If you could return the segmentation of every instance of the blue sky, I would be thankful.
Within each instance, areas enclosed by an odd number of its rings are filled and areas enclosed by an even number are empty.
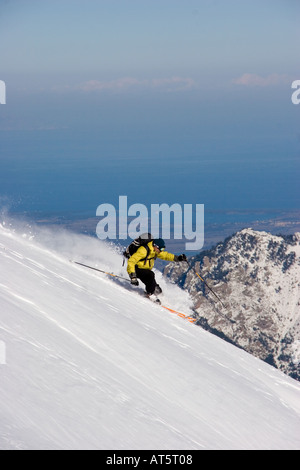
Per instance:
[[[246,74],[251,74],[243,83],[250,85],[255,83],[255,76],[261,77],[261,86],[282,84],[298,73],[297,48],[300,38],[298,23],[300,8],[298,0],[226,0],[151,0],[1,0],[0,5],[1,73],[21,88],[30,89],[32,84],[42,89],[50,87],[84,87],[85,82],[95,81],[103,84],[102,90],[112,89],[123,83],[126,89],[142,86],[162,88],[164,79],[166,90],[173,77],[190,80],[181,84],[184,90],[184,85],[197,88],[230,84],[231,80],[238,80]],[[125,77],[130,77],[133,81],[125,83]]]
[[[45,206],[55,212],[59,200],[69,210],[81,200],[94,214],[98,204],[117,201],[119,194],[127,194],[133,202],[205,203],[208,208],[299,207],[299,193],[297,179],[299,172],[299,107],[291,103],[291,82],[300,78],[299,55],[300,31],[299,24],[300,4],[297,0],[13,0],[0,0],[0,79],[5,81],[7,89],[6,105],[0,105],[0,162],[3,166],[0,192],[14,197],[18,193],[18,200],[31,201],[30,209]],[[85,186],[80,185],[79,173],[84,176]],[[48,200],[42,191],[48,187]],[[18,176],[15,160],[20,163]]]

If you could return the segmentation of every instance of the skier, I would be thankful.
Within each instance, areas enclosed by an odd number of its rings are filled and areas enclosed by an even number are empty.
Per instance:
[[[161,287],[156,283],[155,276],[152,270],[156,258],[158,258],[166,261],[181,262],[187,260],[185,253],[178,256],[165,251],[165,243],[163,239],[159,238],[151,241],[145,246],[140,246],[137,250],[128,260],[127,271],[130,277],[131,284],[135,286],[139,285],[138,278],[145,284],[146,290],[145,294],[148,298],[153,294],[158,295],[162,293]]]

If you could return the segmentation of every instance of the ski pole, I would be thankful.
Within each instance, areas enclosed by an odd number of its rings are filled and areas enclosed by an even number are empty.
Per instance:
[[[74,263],[85,267],[102,273],[109,275],[113,277],[118,278],[124,280],[128,282],[132,282],[130,280],[121,276],[117,275],[113,273],[107,272],[103,270],[87,265],[76,261],[73,261]]]
[[[191,266],[189,262],[187,260],[188,265],[200,279],[205,285],[212,293],[218,300],[225,309],[227,308],[225,306],[219,297],[207,283],[200,275],[195,269],[195,268]]]
[[[221,304],[226,311],[227,309],[224,304],[219,297],[207,283],[200,275],[195,269],[195,268],[190,265],[187,260],[188,265],[200,279],[205,285],[212,293],[218,300]],[[235,324],[236,322],[237,321],[233,320],[226,315],[220,312],[221,315],[232,324]]]

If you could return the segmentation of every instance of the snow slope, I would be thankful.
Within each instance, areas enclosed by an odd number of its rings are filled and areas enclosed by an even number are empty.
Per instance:
[[[69,263],[70,256],[123,274],[120,255],[103,243],[87,237],[51,230],[15,230],[0,225],[0,340],[5,346],[5,357],[0,365],[0,449],[243,449],[300,449],[300,384],[272,367],[139,296],[127,282],[122,287],[111,278]],[[189,314],[187,294],[161,281],[166,292],[164,302]]]

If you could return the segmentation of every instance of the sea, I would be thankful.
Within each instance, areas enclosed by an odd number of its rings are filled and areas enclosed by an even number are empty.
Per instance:
[[[153,204],[181,205],[183,211],[186,204],[191,205],[195,214],[197,204],[204,207],[204,235],[203,250],[243,228],[250,227],[256,230],[264,230],[276,234],[289,234],[300,231],[299,157],[288,151],[288,158],[280,146],[270,155],[263,147],[233,154],[205,148],[194,151],[188,147],[186,151],[169,148],[155,148],[152,142],[143,141],[135,145],[130,141],[99,137],[94,132],[77,135],[67,130],[48,129],[39,131],[0,131],[0,203],[2,218],[7,217],[26,220],[39,225],[56,225],[97,237],[97,226],[101,218],[96,215],[98,206],[105,204],[115,208],[118,225],[120,196],[127,196],[128,206],[134,211],[143,205],[150,213]],[[184,232],[182,240],[173,239],[174,220],[170,217],[171,232],[168,242],[171,251],[180,252],[185,248]],[[118,234],[112,243],[126,245],[129,239],[119,239]],[[129,221],[135,220],[131,214]]]

